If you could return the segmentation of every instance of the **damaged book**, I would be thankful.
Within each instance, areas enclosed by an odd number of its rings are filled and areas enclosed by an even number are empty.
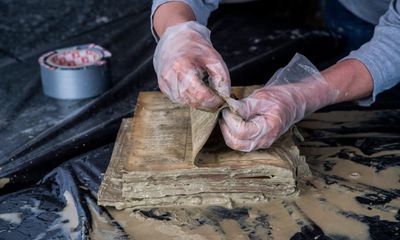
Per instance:
[[[242,152],[233,150],[226,146],[218,125],[219,111],[213,112],[207,112],[180,105],[172,102],[160,92],[140,92],[133,119],[124,119],[117,137],[111,160],[98,193],[98,204],[105,206],[113,206],[119,209],[130,207],[142,207],[184,205],[219,205],[230,207],[240,204],[249,204],[261,201],[266,201],[272,198],[290,196],[298,192],[296,184],[299,179],[311,175],[310,171],[304,157],[300,155],[296,142],[300,138],[294,127],[277,140],[270,148],[249,152]],[[236,87],[232,89],[233,94],[239,99],[249,95],[255,87]]]

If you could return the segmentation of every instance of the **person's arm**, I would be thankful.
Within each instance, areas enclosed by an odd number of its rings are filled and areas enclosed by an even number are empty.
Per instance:
[[[357,60],[353,59],[344,60],[332,66],[320,73],[304,56],[296,55],[286,67],[278,71],[265,86],[255,91],[248,97],[238,101],[231,99],[227,100],[230,110],[224,109],[220,125],[226,144],[233,149],[247,152],[257,149],[270,147],[275,140],[289,129],[292,125],[320,108],[336,103],[364,98],[371,94],[373,87],[373,83],[371,75],[364,64]]]
[[[255,91],[249,96],[241,100],[227,99],[230,109],[223,110],[223,116],[220,122],[220,127],[227,145],[236,150],[244,151],[248,152],[257,149],[270,147],[275,140],[289,129],[290,126],[299,121],[305,116],[325,106],[340,102],[353,100],[362,98],[370,95],[373,87],[372,77],[366,67],[360,61],[352,59],[342,61],[320,73],[304,56],[297,54],[287,66],[277,72],[265,86]]]
[[[177,24],[189,21],[196,21],[200,24],[205,26],[212,11],[218,7],[220,0],[153,0],[151,17],[152,29],[154,35],[158,40],[164,32],[168,27],[173,26]]]
[[[365,65],[361,62],[357,60],[353,59],[348,59],[339,62],[323,71],[322,74],[329,86],[333,89],[337,89],[339,94],[334,102],[326,103],[325,105],[348,101],[352,101],[367,97],[372,94],[373,86],[373,82],[372,77]],[[323,105],[319,107],[320,109]]]
[[[361,62],[368,70],[373,81],[373,88],[370,94],[358,102],[360,106],[368,106],[375,101],[376,95],[386,90],[391,88],[395,85],[400,82],[400,0],[392,0],[386,13],[381,17],[377,26],[375,27],[374,34],[371,40],[363,45],[360,49],[353,51],[347,56],[343,62],[350,60]]]
[[[363,99],[359,103],[360,105],[367,106],[374,102],[376,96],[383,91],[388,89],[400,82],[400,0],[395,0],[391,2],[388,10],[380,19],[379,23],[375,29],[373,38],[359,49],[351,52],[347,57],[322,72],[322,74],[326,80],[332,87],[340,90],[340,94],[334,103]]]
[[[163,34],[168,27],[181,23],[189,21],[195,21],[196,19],[193,12],[191,7],[187,4],[182,2],[168,2],[158,7],[153,16],[153,27],[158,37],[162,37]]]

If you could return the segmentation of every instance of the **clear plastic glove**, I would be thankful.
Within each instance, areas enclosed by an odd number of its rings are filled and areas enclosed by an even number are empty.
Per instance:
[[[167,28],[160,40],[157,46],[154,56],[153,61],[158,80],[160,90],[175,102],[189,105],[193,107],[205,110],[212,110],[216,109],[224,103],[223,98],[230,97],[230,79],[227,67],[219,53],[214,49],[210,40],[210,31],[204,26],[192,21],[190,21]],[[202,80],[208,75],[208,84]]]
[[[316,68],[302,55],[296,54],[289,64],[282,69],[278,70],[275,74],[265,86],[256,90],[249,96],[241,100],[227,99],[230,109],[223,110],[220,122],[220,127],[227,145],[233,149],[248,152],[257,149],[270,147],[275,140],[289,129],[290,126],[299,121],[306,115],[334,102],[339,93],[336,89],[331,88]]]

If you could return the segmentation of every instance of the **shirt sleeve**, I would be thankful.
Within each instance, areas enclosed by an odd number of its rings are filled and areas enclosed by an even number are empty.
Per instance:
[[[196,19],[196,21],[205,26],[207,25],[207,22],[211,12],[218,8],[219,2],[222,0],[153,0],[153,2],[151,12],[151,30],[153,34],[157,41],[157,36],[155,33],[153,26],[153,16],[158,7],[165,3],[170,2],[182,2],[188,4],[192,9]]]
[[[361,106],[368,106],[372,104],[379,93],[391,88],[400,82],[400,0],[393,0],[390,4],[389,8],[386,13],[382,15],[377,26],[375,27],[374,34],[371,40],[363,45],[357,50],[352,52],[346,57],[343,59],[356,59],[362,62],[368,69],[372,77],[374,85],[372,95],[364,99],[359,100],[358,103]]]

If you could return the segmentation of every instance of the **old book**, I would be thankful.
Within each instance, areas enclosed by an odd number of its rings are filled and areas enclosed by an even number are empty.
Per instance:
[[[297,193],[296,182],[301,176],[309,176],[310,172],[304,158],[300,156],[299,151],[295,144],[295,136],[292,129],[284,135],[270,148],[246,153],[233,150],[226,146],[217,126],[219,111],[212,113],[190,108],[173,103],[160,92],[141,92],[138,99],[134,118],[123,120],[111,161],[99,190],[98,197],[99,204],[118,208],[142,206],[188,204],[216,204],[231,205],[235,203],[245,203],[269,199],[271,197],[291,195]],[[246,96],[255,88],[252,87],[233,88],[234,95],[239,98]]]

